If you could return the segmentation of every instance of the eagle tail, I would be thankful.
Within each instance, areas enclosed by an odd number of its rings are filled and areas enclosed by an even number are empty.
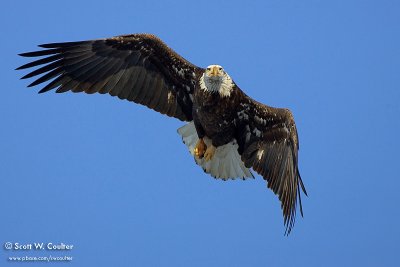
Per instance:
[[[194,157],[194,150],[196,144],[199,139],[193,121],[177,129],[184,143],[188,148],[191,155],[195,158],[195,162],[202,167],[205,172],[208,173],[215,178],[224,180],[240,178],[243,179],[250,178],[254,178],[249,169],[245,167],[238,152],[238,145],[235,139],[226,145],[218,146],[212,159],[208,161]],[[211,145],[211,140],[205,136],[204,141],[208,147]]]

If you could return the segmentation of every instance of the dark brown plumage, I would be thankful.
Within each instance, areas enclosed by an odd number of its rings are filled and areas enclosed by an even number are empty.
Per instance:
[[[22,69],[48,64],[22,77],[24,79],[43,74],[45,74],[27,86],[34,86],[52,79],[56,78],[38,92],[42,93],[57,88],[56,93],[62,93],[67,91],[108,94],[144,105],[161,113],[186,121],[192,120],[192,102],[189,95],[193,93],[196,80],[192,73],[200,73],[202,69],[191,64],[169,48],[155,36],[147,34],[136,34],[89,41],[44,44],[39,46],[48,49],[39,51],[19,54],[26,57],[48,56],[17,68]],[[183,74],[181,76],[174,68]]]

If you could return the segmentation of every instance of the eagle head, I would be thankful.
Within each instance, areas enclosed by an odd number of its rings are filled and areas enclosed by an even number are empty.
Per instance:
[[[223,97],[229,97],[233,89],[234,85],[233,81],[220,65],[209,65],[206,69],[200,80],[200,85],[201,89],[211,92],[217,92]]]
[[[221,65],[211,65],[207,67],[205,73],[206,76],[212,79],[218,80],[218,79],[222,78],[225,72]]]

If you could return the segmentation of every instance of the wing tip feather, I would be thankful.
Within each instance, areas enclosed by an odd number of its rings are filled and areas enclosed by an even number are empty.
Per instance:
[[[38,47],[49,49],[50,48],[62,48],[74,46],[82,44],[90,41],[76,41],[74,42],[63,42],[51,43],[39,44]]]

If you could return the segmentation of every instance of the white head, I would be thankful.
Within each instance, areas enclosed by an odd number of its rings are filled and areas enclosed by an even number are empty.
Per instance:
[[[200,79],[200,85],[201,89],[206,90],[212,92],[217,92],[223,97],[229,97],[234,85],[233,81],[220,65],[209,65],[206,69],[204,73]]]

